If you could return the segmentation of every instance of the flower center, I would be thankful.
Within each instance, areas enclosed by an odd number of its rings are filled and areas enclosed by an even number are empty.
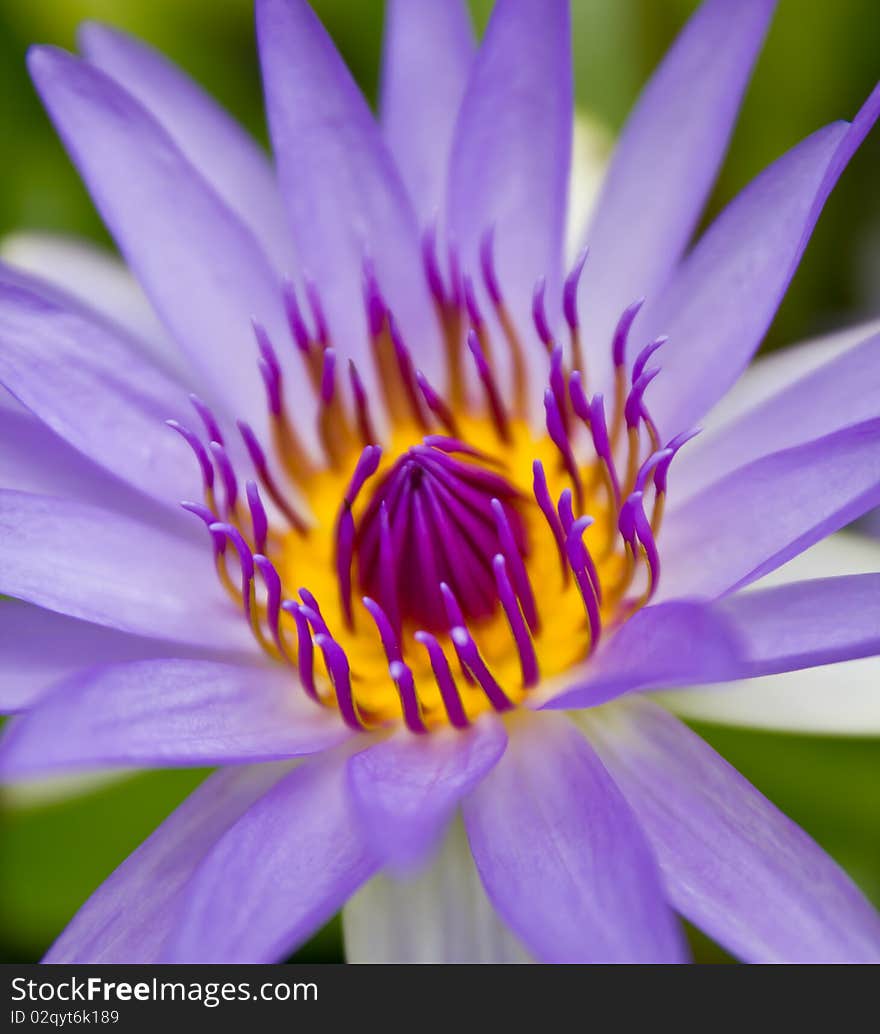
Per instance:
[[[688,434],[662,447],[643,397],[657,370],[645,366],[662,341],[651,342],[627,369],[624,346],[639,305],[624,311],[612,344],[617,382],[609,421],[601,394],[588,398],[584,385],[575,296],[583,257],[566,282],[563,303],[570,338],[568,352],[554,339],[544,312],[543,284],[537,286],[533,306],[535,329],[548,358],[544,429],[531,428],[525,416],[526,367],[523,343],[508,314],[494,270],[491,236],[482,248],[482,274],[495,321],[512,359],[512,401],[506,401],[492,364],[493,342],[469,277],[452,274],[452,290],[445,288],[430,237],[426,239],[426,273],[447,340],[448,393],[442,396],[415,367],[369,267],[365,267],[365,303],[382,400],[368,398],[356,366],[349,364],[350,404],[338,389],[336,356],[316,291],[306,287],[314,329],[309,329],[292,288],[284,288],[290,325],[319,402],[318,429],[325,457],[317,464],[304,449],[286,410],[280,361],[262,327],[254,325],[273,432],[271,457],[248,425],[238,424],[257,476],[242,491],[219,425],[204,402],[192,400],[210,440],[174,423],[197,457],[204,479],[205,501],[183,505],[203,520],[210,533],[218,575],[269,655],[296,670],[302,689],[319,704],[337,709],[347,724],[360,730],[400,721],[417,734],[445,725],[466,728],[482,711],[507,711],[523,703],[539,681],[560,674],[593,654],[605,629],[630,617],[656,590],[660,564],[656,543],[670,462]],[[378,404],[390,418],[390,431],[381,442],[375,430]],[[475,401],[468,385],[478,385],[482,401]]]
[[[507,552],[515,554],[510,560],[518,566],[527,552],[525,527],[517,508],[517,491],[503,476],[456,454],[469,455],[467,447],[451,439],[435,444],[414,445],[393,464],[374,489],[357,529],[356,550],[360,590],[380,604],[398,631],[403,622],[412,622],[432,632],[447,630],[448,616],[442,585],[457,599],[468,621],[489,617],[497,607],[498,595],[492,559]]]

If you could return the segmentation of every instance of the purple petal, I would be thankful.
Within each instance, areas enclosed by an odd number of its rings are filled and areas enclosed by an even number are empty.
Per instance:
[[[880,503],[880,418],[759,459],[723,477],[669,513],[660,543],[665,566],[659,594],[665,599],[690,595],[714,597],[750,583]]]
[[[535,282],[544,275],[550,299],[560,296],[572,130],[572,66],[569,4],[564,0],[497,0],[468,84],[453,141],[448,198],[448,216],[451,238],[459,249],[462,268],[476,277],[480,269],[479,249],[485,234],[494,228],[497,272],[502,295],[526,340],[532,340],[531,301]]]
[[[11,726],[0,743],[0,772],[7,780],[51,772],[106,767],[193,766],[277,760],[316,753],[340,742],[351,735],[337,715],[308,701],[292,671],[281,666],[241,665],[203,660],[153,659],[90,668],[72,675]]]
[[[819,130],[770,166],[724,210],[690,253],[656,303],[643,312],[632,340],[635,348],[661,333],[670,335],[663,354],[663,375],[652,388],[649,407],[656,420],[670,434],[690,427],[725,393],[757,350],[796,269],[823,206],[840,175],[880,113],[880,90],[878,86],[851,125],[839,122]]]
[[[180,499],[195,497],[201,489],[198,473],[190,455],[164,424],[166,417],[182,417],[190,411],[185,390],[84,310],[64,305],[38,281],[0,266],[0,335],[4,344],[0,354],[0,382],[25,406],[75,449],[143,492],[175,508]]]
[[[591,707],[628,692],[723,681],[740,676],[742,672],[742,646],[731,620],[709,606],[687,602],[671,602],[645,608],[639,611],[608,638],[596,656],[580,671],[571,672],[564,686],[543,707],[550,709]]]
[[[681,464],[676,464],[676,485],[697,489],[719,479],[722,475],[755,459],[823,436],[880,415],[880,334],[876,334],[832,358],[753,406],[714,434],[699,436],[697,449],[684,451]]]
[[[300,765],[257,802],[213,847],[190,880],[174,931],[161,958],[162,962],[191,962],[264,963],[280,961],[336,911],[377,866],[358,836],[346,785],[344,762],[338,754]]]
[[[346,961],[352,963],[415,964],[466,964],[521,963],[531,961],[519,942],[494,911],[480,882],[461,822],[455,820],[441,848],[422,872],[402,878],[379,874],[362,887],[345,906],[342,914]]]
[[[318,287],[334,342],[342,355],[359,359],[361,376],[372,376],[372,364],[368,358],[366,323],[360,300],[364,258],[372,260],[381,290],[419,364],[427,363],[432,377],[440,368],[439,333],[422,266],[418,227],[402,181],[368,107],[322,25],[305,0],[257,0],[257,28],[269,124],[277,160],[282,191],[302,264]]]
[[[135,340],[144,354],[153,359],[164,369],[181,378],[189,376],[186,360],[160,323],[137,282],[120,259],[111,251],[87,241],[61,235],[28,232],[10,235],[0,243],[0,257],[14,268],[49,283],[86,307],[93,308]]]
[[[757,356],[730,389],[709,412],[701,423],[703,433],[676,462],[676,469],[680,471],[686,466],[685,458],[702,449],[702,441],[741,417],[749,410],[765,402],[795,381],[800,379],[857,345],[880,332],[880,319],[852,325],[826,335],[804,341],[779,350]]]
[[[585,241],[591,248],[591,259],[581,288],[584,335],[590,345],[589,366],[593,383],[603,384],[610,373],[609,343],[620,312],[638,297],[652,298],[672,273],[691,237],[726,150],[741,99],[775,7],[775,0],[707,0],[692,18],[646,86],[623,131],[604,182]]]
[[[589,714],[584,722],[590,737],[635,812],[658,855],[670,900],[677,910],[738,956],[749,962],[815,963],[880,962],[880,918],[847,876],[799,827],[792,823],[695,734],[661,708],[643,699],[632,699]]]
[[[381,99],[381,119],[385,137],[413,204],[420,226],[426,227],[434,220],[442,217],[452,136],[475,50],[474,36],[467,10],[461,0],[425,0],[415,5],[410,0],[391,0],[386,6],[386,18]]]
[[[141,41],[108,26],[97,23],[86,23],[79,28],[78,40],[85,59],[116,81],[159,121],[181,151],[227,205],[253,233],[272,260],[279,274],[292,274],[296,268],[295,254],[274,172],[266,155],[242,127],[199,86],[164,56]]]
[[[349,763],[350,785],[367,838],[378,855],[398,867],[409,868],[422,860],[437,841],[458,803],[499,760],[508,740],[501,721],[483,720],[466,732],[450,729],[422,737],[402,732],[352,757]]]
[[[75,673],[95,664],[107,665],[149,658],[199,656],[205,652],[153,639],[142,638],[63,616],[41,608],[8,600],[0,602],[0,713],[24,710],[53,686]]]
[[[64,614],[139,635],[231,650],[256,649],[244,621],[216,583],[208,544],[192,544],[145,524],[80,502],[0,489],[0,592]]]
[[[503,759],[464,803],[465,824],[476,864],[488,896],[501,916],[541,962],[683,962],[684,946],[673,916],[666,904],[656,862],[627,804],[588,743],[563,716],[541,714],[511,726],[509,746]]]
[[[44,494],[54,494],[91,503],[135,517],[147,517],[180,526],[176,516],[102,469],[75,450],[17,403],[11,396],[6,396],[10,404],[0,403],[0,487]]]
[[[767,589],[737,594],[723,601],[719,607],[732,621],[746,647],[746,670],[743,677],[789,671],[869,656],[880,652],[880,572],[795,582]]]
[[[91,896],[45,956],[45,963],[149,963],[157,961],[161,949],[180,912],[184,887],[208,850],[241,815],[288,771],[289,765],[271,764],[225,769],[209,777]]]
[[[157,311],[203,377],[202,391],[225,402],[228,411],[264,426],[267,411],[252,338],[251,319],[255,315],[275,340],[283,340],[286,333],[278,279],[254,236],[191,165],[159,123],[129,94],[95,67],[53,48],[34,48],[29,55],[30,70],[45,105],[116,241]]]

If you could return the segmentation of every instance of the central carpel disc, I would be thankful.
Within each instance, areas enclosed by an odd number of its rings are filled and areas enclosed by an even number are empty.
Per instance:
[[[518,554],[525,556],[527,548],[524,524],[516,506],[522,504],[517,492],[503,477],[469,458],[462,459],[427,445],[417,445],[401,456],[377,484],[357,529],[356,544],[361,592],[378,601],[394,623],[408,622],[430,631],[448,630],[450,622],[440,584],[447,583],[468,621],[492,615],[499,603],[492,561],[495,554],[508,553],[511,540]]]

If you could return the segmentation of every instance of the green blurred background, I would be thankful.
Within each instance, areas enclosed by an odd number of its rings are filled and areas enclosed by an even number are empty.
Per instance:
[[[38,103],[24,71],[24,54],[30,42],[49,42],[73,49],[76,25],[87,18],[103,20],[142,36],[181,63],[262,140],[265,136],[250,0],[0,0],[0,129],[5,148],[0,171],[0,233],[41,228],[110,242]],[[197,772],[160,772],[82,789],[71,799],[19,795],[0,797],[0,961],[36,961],[85,897],[204,775]],[[766,164],[819,125],[854,114],[880,73],[880,20],[877,0],[783,0],[746,100],[730,153],[708,211],[712,214]],[[880,740],[851,740],[737,731],[700,726],[699,731],[837,858],[880,905]],[[880,312],[880,133],[875,132],[851,165],[826,210],[765,347],[772,348]],[[697,3],[693,0],[573,0],[577,99],[582,110],[613,132],[617,132],[640,86]],[[371,101],[376,97],[383,9],[382,0],[314,0],[314,4]],[[297,956],[315,961],[340,959],[339,924],[333,923]],[[696,956],[703,961],[723,960],[723,953],[695,935]],[[483,28],[492,0],[472,0],[476,24]]]

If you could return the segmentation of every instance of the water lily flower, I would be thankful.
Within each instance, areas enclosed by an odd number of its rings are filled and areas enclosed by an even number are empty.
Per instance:
[[[619,140],[577,259],[565,265],[564,246],[573,115],[569,11],[565,0],[498,0],[479,49],[459,3],[390,1],[380,127],[305,0],[256,0],[258,40],[277,175],[260,150],[185,76],[143,45],[102,25],[82,29],[82,57],[36,46],[29,68],[51,118],[163,328],[158,330],[105,270],[83,265],[52,279],[6,265],[0,272],[0,378],[14,399],[3,406],[0,579],[6,633],[4,708],[17,712],[0,745],[5,780],[115,766],[219,767],[91,897],[48,953],[48,962],[280,961],[342,906],[349,960],[681,962],[687,958],[679,914],[745,961],[880,961],[880,918],[836,862],[648,693],[794,671],[878,653],[879,574],[865,572],[760,587],[759,580],[880,502],[880,336],[866,332],[800,351],[737,383],[772,320],[829,192],[880,112],[878,88],[853,120],[822,128],[767,167],[689,247],[772,13],[773,0],[705,0],[646,87]]]

